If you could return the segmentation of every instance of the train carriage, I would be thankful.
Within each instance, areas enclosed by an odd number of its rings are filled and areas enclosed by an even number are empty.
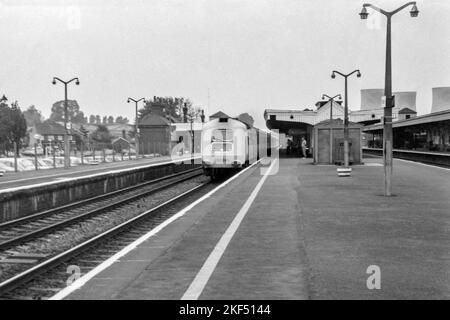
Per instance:
[[[231,118],[218,118],[210,121],[204,125],[201,136],[201,142],[202,162],[205,174],[214,178],[232,169],[242,168],[254,163],[261,158],[270,155],[272,144],[272,137],[270,134],[250,126],[239,120]]]

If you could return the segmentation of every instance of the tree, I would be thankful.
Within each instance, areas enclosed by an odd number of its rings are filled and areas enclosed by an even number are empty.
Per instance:
[[[97,125],[101,124],[101,119],[100,115],[96,115],[95,120],[96,118],[96,124],[99,124]]]
[[[68,121],[75,123],[82,123],[84,118],[84,113],[81,111],[79,106],[76,100],[68,100]],[[50,120],[60,122],[64,121],[64,100],[62,100],[54,103],[51,110]]]
[[[115,123],[120,124],[128,124],[129,122],[129,121],[126,117],[118,116],[115,121]]]
[[[247,113],[241,113],[237,118],[241,121],[245,123],[251,127],[253,127],[254,121],[253,117]]]
[[[82,124],[79,129],[79,131],[83,134],[81,135],[85,138],[88,138],[88,134],[89,132]]]
[[[152,100],[146,101],[144,107],[138,111],[138,116],[140,120],[147,114],[151,113],[151,107],[152,103],[158,103],[162,104],[166,106],[166,113],[172,117],[181,119],[183,115],[183,111],[182,111],[185,102],[189,108],[192,106],[192,102],[188,98],[180,97],[154,97]]]
[[[105,115],[102,119],[102,124],[107,124],[107,118]]]
[[[98,125],[97,128],[91,135],[92,140],[98,143],[106,144],[110,144],[112,139],[111,135],[108,129],[105,125]]]
[[[27,135],[27,125],[25,117],[18,105],[18,102],[16,101],[9,106],[7,104],[7,99],[4,95],[0,100],[0,145],[2,145],[4,149],[3,151],[8,150],[12,150],[15,142],[17,145],[17,152],[19,152],[19,148],[21,148],[23,140]]]
[[[96,117],[94,115],[90,115],[89,120],[89,124],[95,124],[96,120]]]
[[[114,124],[114,117],[113,116],[109,116],[108,119],[108,124]]]
[[[24,116],[26,120],[27,124],[28,127],[32,127],[42,122],[43,118],[43,117],[40,111],[36,109],[37,108],[33,105],[32,105],[28,107],[28,109],[23,112]]]

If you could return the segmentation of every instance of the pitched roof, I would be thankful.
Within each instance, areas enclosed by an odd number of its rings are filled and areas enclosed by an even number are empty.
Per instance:
[[[156,114],[148,114],[142,118],[138,123],[138,127],[143,126],[169,126],[171,123],[171,121],[167,119],[166,118]]]
[[[36,126],[36,132],[41,135],[64,135],[65,131],[64,126],[56,122],[50,121],[45,121],[45,122],[38,124],[34,125]]]
[[[217,112],[212,115],[210,115],[210,119],[221,118],[230,118],[229,116],[221,111],[219,111]]]
[[[117,138],[113,140],[112,139],[112,144],[114,144],[122,142],[129,144],[129,141],[121,137],[119,137]]]
[[[398,113],[399,114],[408,114],[412,113],[414,114],[418,113],[416,111],[409,108],[405,108],[401,109]]]

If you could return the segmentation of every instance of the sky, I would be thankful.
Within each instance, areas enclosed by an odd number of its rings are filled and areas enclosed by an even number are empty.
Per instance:
[[[384,88],[385,38],[385,17],[369,9],[369,20],[361,20],[358,15],[365,1],[349,0],[93,0],[86,1],[26,0],[0,0],[0,94],[4,94],[11,100],[18,100],[22,110],[33,104],[48,118],[53,102],[64,99],[64,86],[50,84],[54,75],[66,80],[79,76],[81,86],[69,85],[69,99],[76,99],[85,115],[93,114],[134,117],[134,105],[127,103],[127,97],[180,96],[190,98],[196,107],[204,108],[207,115],[220,110],[232,116],[247,112],[253,116],[258,127],[265,127],[263,113],[265,109],[301,109],[313,107],[323,93],[334,95],[343,92],[343,78],[330,79],[331,70],[347,73],[357,68],[363,73],[361,78],[349,78],[349,105],[351,110],[359,110],[361,88]],[[418,0],[419,18],[411,18],[407,8],[393,17],[392,36],[393,91],[417,91],[417,110],[419,115],[431,112],[431,87],[450,86],[450,0]],[[373,4],[390,11],[404,4],[405,0],[374,0]]]

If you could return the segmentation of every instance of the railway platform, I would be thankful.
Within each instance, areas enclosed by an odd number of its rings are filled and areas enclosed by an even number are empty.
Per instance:
[[[450,257],[449,210],[450,170],[394,159],[393,197],[383,197],[383,168],[379,159],[365,159],[365,164],[353,167],[352,177],[337,177],[335,166],[313,165],[309,159],[279,159],[279,169],[272,175],[262,175],[259,167],[251,167],[215,191],[194,203],[171,222],[151,234],[138,244],[125,248],[122,255],[93,270],[56,295],[54,299],[402,299],[433,299],[450,298]],[[375,265],[378,270],[379,289],[367,285]]]
[[[69,178],[81,178],[90,175],[107,172],[113,170],[117,170],[128,169],[149,164],[170,161],[170,157],[166,156],[161,156],[163,157],[144,158],[104,163],[100,163],[96,165],[87,165],[73,166],[67,169],[65,168],[57,168],[25,171],[19,172],[5,173],[3,177],[0,178],[0,191],[5,189],[22,187],[63,180]]]

